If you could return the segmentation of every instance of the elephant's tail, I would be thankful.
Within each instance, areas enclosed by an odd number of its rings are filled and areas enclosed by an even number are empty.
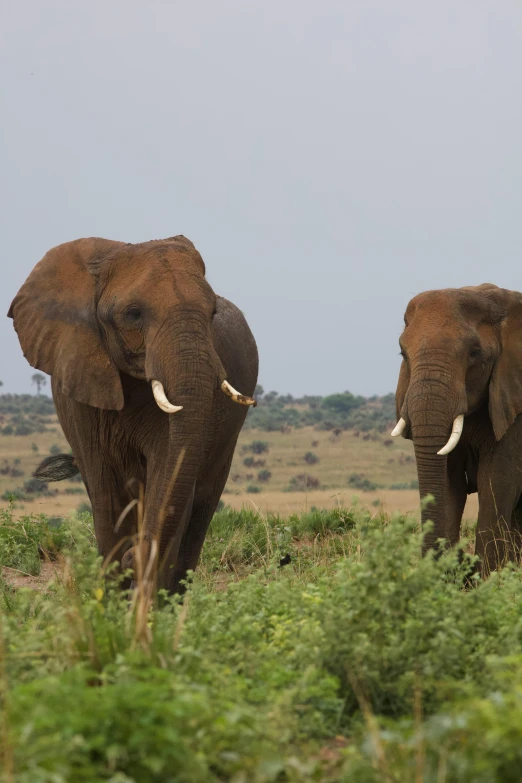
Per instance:
[[[76,464],[73,456],[68,454],[60,454],[47,457],[38,465],[33,474],[34,477],[46,482],[59,481],[70,478],[79,473],[79,469]]]

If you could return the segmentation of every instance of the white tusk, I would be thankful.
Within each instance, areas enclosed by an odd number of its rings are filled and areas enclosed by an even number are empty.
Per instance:
[[[175,406],[170,403],[165,393],[164,388],[161,382],[157,380],[152,380],[152,389],[155,400],[161,410],[170,414],[176,413],[182,410],[183,406]]]
[[[405,419],[401,417],[398,422],[397,424],[391,433],[392,438],[393,437],[397,437],[403,434],[406,427],[406,423]]]
[[[257,402],[253,399],[242,394],[234,389],[228,382],[229,381],[224,380],[220,387],[223,392],[235,402],[247,406],[257,406]]]
[[[447,455],[455,448],[459,441],[463,430],[464,414],[459,414],[454,420],[453,425],[452,432],[449,439],[447,443],[441,450],[436,453],[439,455]]]

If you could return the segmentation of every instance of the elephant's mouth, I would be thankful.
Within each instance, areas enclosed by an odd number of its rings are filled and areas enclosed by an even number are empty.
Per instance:
[[[464,414],[459,414],[454,420],[450,436],[444,447],[437,452],[438,455],[444,456],[452,452],[459,442],[463,430],[464,420]],[[407,422],[402,416],[391,433],[391,437],[397,437],[403,435],[407,426]]]
[[[163,386],[159,380],[153,379],[151,383],[154,397],[157,404],[162,411],[171,414],[177,413],[183,409],[183,406],[174,405],[168,399]],[[225,379],[220,386],[221,391],[232,400],[238,404],[246,406],[257,406],[256,400],[240,393],[232,387]]]

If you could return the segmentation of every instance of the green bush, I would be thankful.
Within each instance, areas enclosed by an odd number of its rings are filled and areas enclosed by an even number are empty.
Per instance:
[[[348,486],[367,492],[374,491],[380,488],[379,485],[372,481],[362,474],[352,473],[348,478]]]
[[[190,582],[185,599],[163,597],[148,613],[145,631],[139,634],[135,604],[119,591],[115,578],[102,579],[89,516],[66,522],[27,518],[16,521],[9,509],[0,516],[0,551],[3,565],[20,564],[22,550],[37,555],[46,536],[63,536],[55,545],[68,560],[64,575],[42,592],[1,588],[2,658],[3,758],[13,759],[13,773],[6,781],[140,783],[144,781],[290,783],[452,782],[508,783],[520,780],[522,707],[522,569],[511,564],[485,581],[474,577],[472,589],[463,585],[473,559],[452,550],[437,559],[420,556],[422,538],[417,520],[368,513],[355,507],[280,516],[223,508],[212,520],[199,569]],[[288,554],[284,569],[278,561]]]
[[[50,490],[47,483],[37,478],[33,477],[24,482],[23,486],[12,490],[7,490],[2,494],[2,499],[9,501],[24,500],[28,498],[34,498],[42,496],[52,496],[57,494],[57,490]]]
[[[257,455],[265,453],[269,451],[269,446],[267,442],[258,440],[253,440],[250,444],[243,446],[243,451],[250,451]]]
[[[266,461],[262,459],[257,459],[253,457],[248,457],[243,460],[244,466],[248,468],[264,467]]]
[[[307,491],[321,488],[320,487],[320,481],[318,478],[304,472],[303,474],[299,474],[291,478],[290,481],[288,491]]]
[[[63,550],[65,546],[71,543],[70,531],[59,519],[51,520],[43,516],[25,516],[16,521],[13,517],[13,510],[9,509],[0,509],[0,566],[6,566],[19,570],[23,573],[34,575],[40,574],[41,554],[45,552],[51,555]]]

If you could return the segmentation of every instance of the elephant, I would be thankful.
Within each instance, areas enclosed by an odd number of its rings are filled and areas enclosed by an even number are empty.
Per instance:
[[[116,560],[136,574],[136,531],[139,521],[150,561],[156,559],[158,589],[181,593],[180,583],[197,564],[208,526],[224,489],[239,434],[253,400],[258,372],[258,354],[255,340],[241,311],[231,302],[215,294],[207,280],[204,261],[190,239],[180,236],[134,244],[95,238],[78,239],[53,248],[37,264],[13,300],[8,315],[12,318],[24,355],[32,366],[50,375],[57,416],[72,451],[70,471],[80,470],[91,502],[98,550],[108,563]]]
[[[416,296],[408,303],[404,318],[405,326],[399,341],[402,360],[396,392],[397,425],[391,434],[413,440],[421,498],[431,494],[435,502],[422,510],[422,521],[433,520],[433,529],[425,534],[423,549],[442,551],[436,542],[443,538],[449,546],[457,544],[467,494],[478,492],[479,508],[475,545],[483,577],[520,555],[522,529],[522,294],[487,283],[477,286],[427,291]]]

